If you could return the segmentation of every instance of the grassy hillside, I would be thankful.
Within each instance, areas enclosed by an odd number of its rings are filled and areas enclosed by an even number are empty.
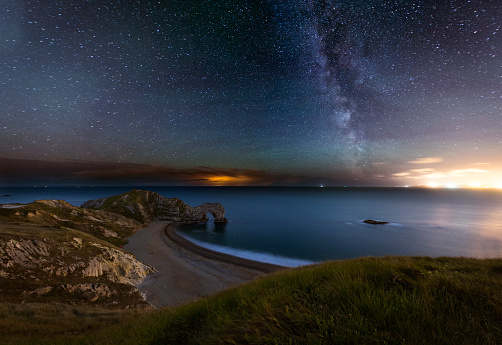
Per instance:
[[[141,228],[141,224],[129,218],[117,214],[101,211],[91,210],[79,208],[60,200],[40,200],[22,206],[18,208],[0,208],[0,224],[31,224],[56,228],[67,229],[75,229],[88,234],[117,246],[122,245],[127,243],[127,238],[131,236]]]
[[[103,325],[103,330],[74,338],[68,336],[56,337],[55,344],[287,344],[293,343],[320,344],[500,344],[502,340],[502,259],[484,260],[457,258],[428,258],[384,257],[330,262],[301,268],[282,271],[259,280],[177,308],[144,313],[133,321],[124,321],[115,325]],[[0,339],[5,339],[5,334],[0,334]]]

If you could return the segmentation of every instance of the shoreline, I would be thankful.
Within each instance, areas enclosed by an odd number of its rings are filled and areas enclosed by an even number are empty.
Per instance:
[[[173,223],[167,225],[164,231],[167,237],[172,241],[193,252],[206,258],[244,267],[249,269],[256,270],[266,273],[271,273],[288,267],[253,260],[239,257],[233,255],[212,250],[196,244],[187,239],[179,234],[177,230],[177,224]]]
[[[244,259],[198,246],[176,233],[176,223],[164,221],[151,224],[137,232],[129,238],[129,243],[122,248],[134,255],[136,259],[155,268],[156,272],[149,275],[137,286],[147,302],[156,308],[170,307],[190,302],[200,298],[213,295],[220,291],[249,282],[286,267]]]

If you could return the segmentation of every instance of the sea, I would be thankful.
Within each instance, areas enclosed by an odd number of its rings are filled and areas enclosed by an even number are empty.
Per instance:
[[[390,255],[413,256],[457,256],[483,258],[502,258],[502,189],[378,188],[248,187],[144,187],[109,187],[0,187],[0,203],[25,203],[42,199],[62,199],[78,207],[87,200],[124,193],[134,188],[154,191],[166,197],[176,197],[193,206],[208,202],[221,202],[225,208],[228,224],[215,223],[209,213],[210,220],[206,224],[185,225],[179,226],[179,232],[188,239],[207,248],[250,259],[292,267],[318,262],[371,256],[376,257]],[[366,219],[387,221],[387,224],[365,224]]]

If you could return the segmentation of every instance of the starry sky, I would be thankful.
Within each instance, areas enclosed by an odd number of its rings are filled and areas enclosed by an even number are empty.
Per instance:
[[[307,185],[346,186],[462,185],[502,187],[502,3],[497,0],[368,0],[364,1],[322,0],[122,1],[118,0],[46,1],[0,0],[0,185],[31,184],[119,184],[150,183],[171,185]]]

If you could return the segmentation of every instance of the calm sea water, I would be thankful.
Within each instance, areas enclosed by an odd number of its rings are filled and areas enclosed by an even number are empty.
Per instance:
[[[189,225],[179,228],[184,236],[206,247],[244,257],[291,266],[333,259],[342,259],[366,256],[402,255],[489,257],[502,257],[502,190],[470,190],[359,188],[305,188],[215,187],[139,187],[157,192],[167,197],[177,197],[193,206],[209,201],[222,203],[226,210],[227,224],[215,224],[211,221],[203,225]],[[132,187],[88,187],[74,188],[62,187],[58,188],[0,188],[0,203],[30,202],[36,199],[62,199],[78,206],[86,200],[118,194],[128,191]],[[373,225],[362,223],[366,219],[376,219],[388,221],[387,225]]]

